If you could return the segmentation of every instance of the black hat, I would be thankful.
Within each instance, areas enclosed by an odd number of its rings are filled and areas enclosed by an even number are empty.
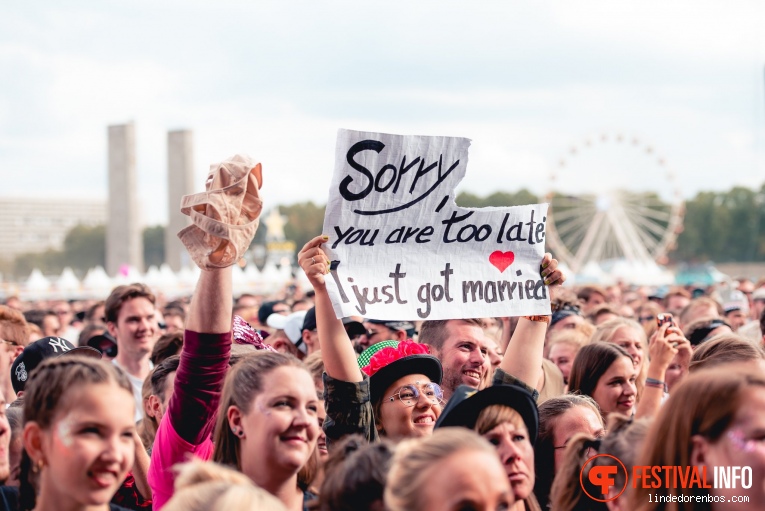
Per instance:
[[[429,354],[427,346],[410,341],[401,342],[391,341],[387,341],[370,346],[360,355],[358,361],[359,365],[363,370],[369,363],[368,370],[373,371],[381,362],[386,364],[370,374],[370,399],[373,404],[377,403],[383,396],[384,392],[398,379],[411,374],[425,374],[433,383],[441,384],[443,373],[440,360],[436,357]]]
[[[416,332],[415,326],[413,322],[409,321],[391,320],[386,320],[368,319],[368,318],[363,321],[370,323],[383,325],[392,330],[397,331],[405,331],[409,338],[413,337]]]
[[[266,325],[267,320],[270,315],[274,313],[274,307],[278,304],[283,304],[286,302],[280,301],[269,301],[263,303],[260,307],[258,311],[258,320],[261,325]]]
[[[96,349],[88,346],[76,347],[65,339],[58,337],[45,337],[34,342],[25,347],[21,354],[14,361],[11,368],[11,379],[14,390],[17,393],[24,390],[26,382],[31,374],[45,359],[62,355],[77,355],[101,359],[101,353]]]
[[[451,397],[436,423],[435,428],[459,426],[474,429],[479,415],[486,408],[493,405],[502,405],[510,407],[520,414],[527,428],[532,445],[536,442],[539,426],[539,416],[536,404],[531,394],[524,388],[514,385],[495,385],[479,391],[466,385],[460,385]]]
[[[550,322],[549,327],[551,327],[558,322],[570,316],[577,315],[582,316],[579,306],[570,304],[567,303],[557,309],[553,311]]]
[[[100,353],[114,359],[118,353],[118,345],[116,339],[110,334],[107,332],[103,332],[105,333],[93,336],[86,342],[86,345],[98,350]]]
[[[311,307],[306,313],[304,317],[301,331],[306,330],[312,331],[317,328],[316,319],[315,307]]]
[[[357,321],[350,317],[342,319],[343,324],[347,334],[350,339],[353,339],[362,335],[366,335],[368,332],[367,330],[361,322]]]

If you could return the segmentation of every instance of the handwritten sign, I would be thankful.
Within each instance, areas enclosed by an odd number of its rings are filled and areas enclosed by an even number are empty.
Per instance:
[[[337,317],[357,315],[375,319],[414,320],[550,314],[548,290],[540,276],[539,266],[544,254],[547,204],[502,208],[469,209],[455,206],[455,188],[465,175],[470,141],[464,138],[409,136],[339,130],[336,151],[336,163],[324,221],[324,233],[330,237],[324,248],[331,262],[331,272],[326,281]],[[508,172],[506,183],[496,182],[497,187],[512,187],[512,173]]]

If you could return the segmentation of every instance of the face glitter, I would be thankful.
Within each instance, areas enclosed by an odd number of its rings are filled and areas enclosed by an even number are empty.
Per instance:
[[[74,441],[72,430],[72,426],[73,420],[69,415],[60,421],[57,427],[58,435],[63,445],[69,448],[73,447]]]
[[[751,453],[759,450],[763,450],[764,446],[753,439],[747,440],[741,430],[737,429],[728,430],[727,436],[735,447],[744,452]]]
[[[258,400],[256,405],[261,414],[267,415],[271,415],[272,411],[270,408],[264,406],[262,402]]]

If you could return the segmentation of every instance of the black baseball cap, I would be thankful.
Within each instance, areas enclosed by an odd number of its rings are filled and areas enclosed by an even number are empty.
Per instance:
[[[97,350],[101,353],[111,358],[115,358],[118,353],[118,345],[116,340],[112,335],[105,331],[104,333],[93,336],[86,342],[86,345]]]
[[[537,406],[531,394],[524,388],[514,385],[494,385],[479,391],[466,385],[460,385],[455,391],[437,420],[435,428],[446,427],[465,427],[473,430],[481,411],[492,405],[503,405],[513,409],[520,414],[527,428],[531,445],[535,444],[539,428],[539,416]]]
[[[342,320],[345,329],[350,339],[354,339],[362,335],[366,335],[368,332],[367,330],[361,322],[357,321],[350,317],[347,317]]]
[[[26,382],[31,374],[45,359],[65,355],[76,355],[94,358],[101,358],[101,352],[94,348],[88,346],[76,347],[67,340],[59,337],[45,337],[34,342],[25,347],[21,354],[14,361],[11,368],[11,379],[14,390],[17,394],[24,390]]]
[[[317,328],[316,319],[315,307],[311,307],[305,314],[301,331],[306,330],[312,331]]]
[[[267,320],[270,315],[274,313],[274,307],[279,304],[287,305],[285,301],[269,301],[262,304],[258,311],[258,320],[261,325],[266,325]]]

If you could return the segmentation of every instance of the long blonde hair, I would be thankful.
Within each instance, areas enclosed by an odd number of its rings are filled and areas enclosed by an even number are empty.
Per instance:
[[[471,430],[459,427],[438,429],[431,436],[424,439],[407,440],[399,444],[393,457],[384,494],[385,509],[389,511],[408,511],[426,508],[423,500],[422,489],[428,487],[427,477],[430,469],[436,467],[438,463],[455,453],[463,451],[473,451],[484,452],[496,457],[496,452],[492,445]]]

